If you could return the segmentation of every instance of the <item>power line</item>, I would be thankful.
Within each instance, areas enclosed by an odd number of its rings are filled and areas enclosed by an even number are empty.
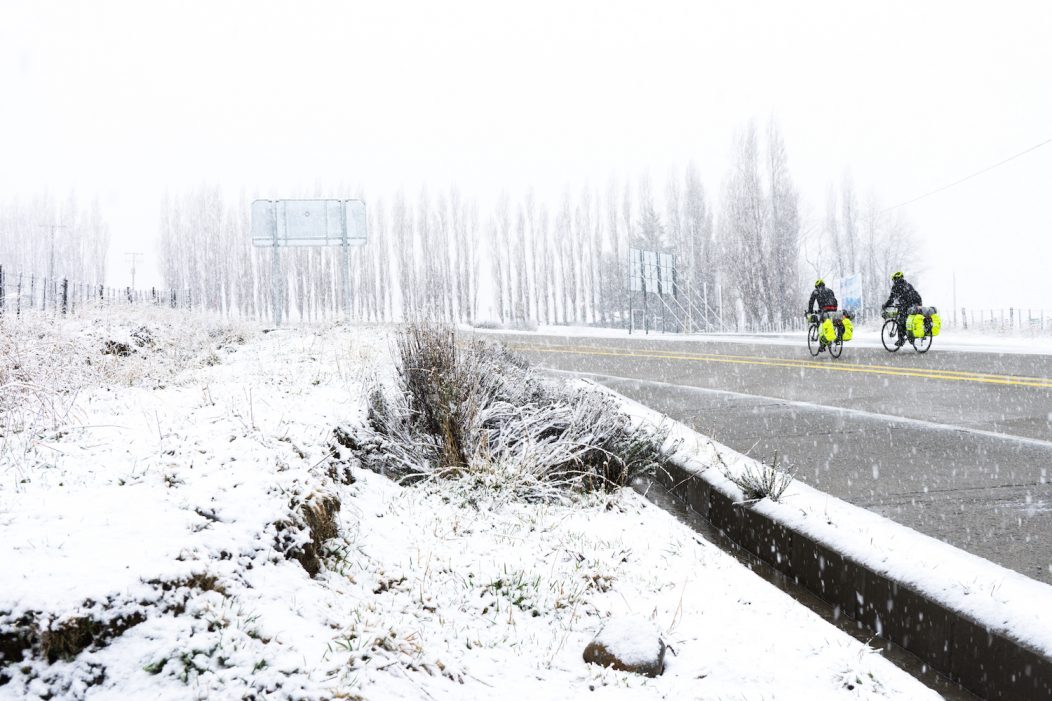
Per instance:
[[[1030,147],[1003,160],[946,185],[896,205],[883,210],[881,214],[888,212],[913,203],[930,196],[939,193],[992,170],[1033,151],[1052,142],[1052,137],[1042,142]]]

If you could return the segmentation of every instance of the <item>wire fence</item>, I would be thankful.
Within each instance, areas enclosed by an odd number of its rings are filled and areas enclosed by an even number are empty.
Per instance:
[[[961,308],[959,316],[955,314],[952,322],[955,327],[984,331],[1032,334],[1045,334],[1052,333],[1052,313],[1045,309],[1021,308],[1010,307],[998,309],[977,309]],[[947,323],[944,317],[943,324]]]
[[[74,315],[85,309],[95,309],[99,307],[148,303],[176,308],[193,308],[192,291],[154,288],[146,289],[119,288],[70,280],[66,278],[49,277],[10,271],[7,267],[0,265],[0,318],[16,318],[31,312],[48,312],[60,315]]]

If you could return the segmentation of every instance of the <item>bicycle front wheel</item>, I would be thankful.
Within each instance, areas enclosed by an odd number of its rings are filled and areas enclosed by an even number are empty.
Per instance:
[[[895,344],[898,339],[898,331],[897,320],[893,319],[889,319],[885,321],[882,330],[881,337],[884,348],[890,352],[895,352],[901,347]]]

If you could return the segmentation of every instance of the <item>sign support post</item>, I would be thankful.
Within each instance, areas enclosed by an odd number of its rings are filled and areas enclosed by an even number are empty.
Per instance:
[[[344,254],[345,272],[344,290],[345,294],[345,320],[350,324],[351,316],[351,271],[350,244],[348,238],[347,216],[346,209],[341,207],[341,227],[343,235],[342,244]]]
[[[272,299],[273,313],[276,326],[280,326],[282,318],[281,297],[281,269],[279,255],[278,227],[276,225],[273,229],[272,268]]]

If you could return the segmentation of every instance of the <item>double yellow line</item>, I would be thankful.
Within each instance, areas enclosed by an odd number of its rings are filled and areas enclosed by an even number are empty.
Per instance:
[[[800,369],[811,369],[840,372],[923,378],[927,379],[1031,387],[1052,389],[1052,378],[1020,376],[937,369],[913,369],[882,365],[870,365],[839,362],[820,362],[805,360],[724,354],[670,352],[655,350],[633,350],[609,349],[581,346],[555,346],[519,343],[508,344],[510,348],[522,352],[640,358],[777,367]]]

